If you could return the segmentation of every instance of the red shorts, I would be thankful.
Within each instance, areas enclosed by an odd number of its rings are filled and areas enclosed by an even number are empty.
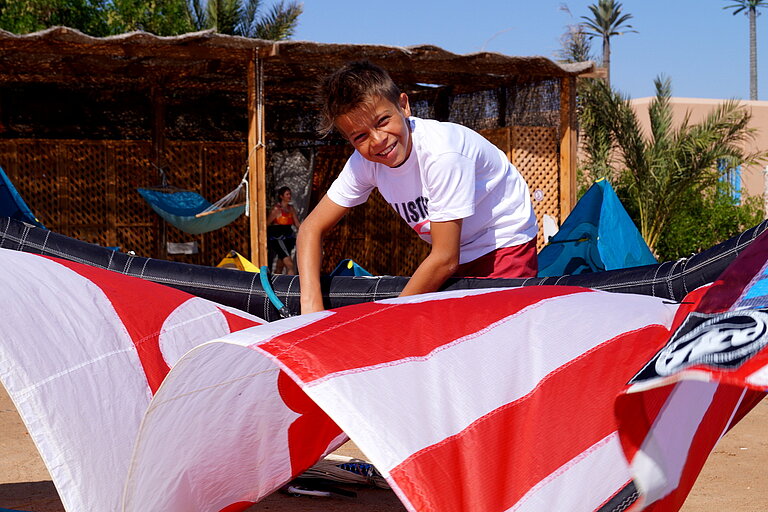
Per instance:
[[[538,268],[535,238],[526,243],[495,250],[469,262],[460,265],[453,277],[515,278],[536,277]]]

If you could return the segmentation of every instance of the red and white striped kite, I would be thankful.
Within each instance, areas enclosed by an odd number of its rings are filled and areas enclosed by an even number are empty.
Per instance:
[[[764,257],[736,260],[741,276],[726,275],[711,288],[697,290],[681,305],[651,297],[555,286],[449,292],[376,302],[269,323],[159,285],[97,269],[0,249],[0,298],[6,314],[0,326],[0,375],[42,454],[67,510],[240,511],[265,497],[351,437],[385,477],[409,511],[625,510],[644,506],[654,510],[676,510],[681,505],[705,459],[719,437],[756,403],[768,386],[766,340],[760,309],[768,305],[760,293],[767,249],[763,238],[750,246]]]

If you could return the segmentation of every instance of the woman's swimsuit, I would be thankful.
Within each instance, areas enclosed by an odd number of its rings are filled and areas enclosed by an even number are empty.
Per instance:
[[[276,253],[279,258],[282,259],[289,257],[295,245],[295,234],[292,227],[294,223],[294,218],[293,211],[283,209],[279,204],[280,214],[267,228],[268,242],[268,247],[270,252]]]

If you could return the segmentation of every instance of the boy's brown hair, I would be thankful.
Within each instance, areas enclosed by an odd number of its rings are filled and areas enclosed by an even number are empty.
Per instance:
[[[325,78],[319,87],[319,102],[321,106],[321,118],[319,123],[318,130],[321,136],[326,136],[333,131],[335,119],[355,109],[375,96],[379,96],[397,105],[400,97],[400,90],[385,70],[369,61],[360,61],[350,62]]]

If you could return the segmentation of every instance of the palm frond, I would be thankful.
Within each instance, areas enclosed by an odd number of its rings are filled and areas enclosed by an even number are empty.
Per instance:
[[[241,17],[242,5],[240,0],[208,0],[207,7],[207,18],[210,24],[210,28],[215,28],[217,32],[224,34],[235,35],[237,26]]]
[[[269,13],[256,25],[255,33],[260,39],[277,40],[281,40],[288,39],[293,36],[298,22],[298,18],[303,11],[303,5],[295,1],[286,2],[282,0],[280,2],[273,5]]]
[[[636,221],[647,244],[653,251],[675,213],[678,198],[685,194],[698,193],[716,185],[724,170],[742,164],[762,163],[768,159],[768,151],[750,151],[744,148],[754,147],[755,131],[749,127],[750,113],[748,109],[736,101],[726,101],[713,110],[700,122],[692,125],[689,112],[675,128],[673,120],[671,102],[671,81],[659,76],[655,81],[656,96],[648,107],[651,126],[650,134],[646,136],[641,132],[638,118],[628,99],[600,82],[590,94],[587,111],[589,123],[606,123],[608,134],[600,136],[610,138],[623,166],[620,175],[618,188],[637,214]],[[588,152],[601,146],[592,144],[583,146]],[[592,128],[593,134],[601,132]]]
[[[759,8],[764,7],[768,7],[768,2],[765,0],[731,0],[732,3],[723,7],[723,9],[733,9],[732,15],[735,15],[745,11],[755,11]]]
[[[238,25],[236,28],[236,33],[245,37],[256,37],[256,29],[258,22],[258,15],[261,5],[261,0],[247,0],[241,11],[242,16]]]
[[[656,95],[650,104],[648,110],[649,114],[651,135],[655,144],[666,147],[671,143],[672,129],[672,110],[670,105],[671,91],[671,82],[669,78],[657,77],[654,82],[656,90]]]
[[[583,16],[581,17],[586,34],[595,37],[610,37],[616,35],[620,35],[626,32],[636,32],[631,25],[626,22],[633,18],[633,15],[628,13],[624,14],[621,13],[622,5],[614,0],[599,0],[597,5],[594,4],[587,6],[593,15],[591,17]],[[626,29],[621,33],[620,29]]]

